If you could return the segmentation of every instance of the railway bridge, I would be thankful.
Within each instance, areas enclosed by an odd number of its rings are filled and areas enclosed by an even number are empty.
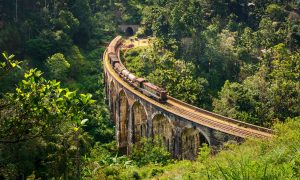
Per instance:
[[[139,142],[141,138],[146,138],[158,136],[160,137],[168,150],[175,158],[184,159],[193,159],[197,156],[199,148],[204,142],[212,148],[218,148],[225,142],[232,140],[240,142],[247,138],[258,138],[267,139],[272,137],[272,130],[257,126],[219,115],[190,105],[169,96],[166,103],[161,103],[145,95],[136,89],[127,82],[123,80],[113,68],[110,63],[108,54],[106,50],[103,56],[104,76],[106,95],[110,110],[111,119],[115,122],[116,130],[116,138],[119,148],[125,153],[129,154],[133,145]],[[111,42],[110,47],[115,49],[117,56],[120,60],[120,52],[122,45],[116,45]]]

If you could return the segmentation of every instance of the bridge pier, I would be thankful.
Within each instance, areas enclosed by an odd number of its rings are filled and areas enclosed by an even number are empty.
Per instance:
[[[127,148],[127,152],[125,153],[130,154],[131,152],[131,151],[133,143],[132,139],[133,135],[133,126],[132,107],[131,109],[129,105],[128,123],[128,132],[127,141],[128,143]]]
[[[109,102],[109,106],[111,110],[111,117],[115,123],[117,144],[123,154],[130,154],[134,144],[138,145],[141,138],[154,138],[157,134],[161,138],[167,150],[171,153],[174,158],[183,159],[195,159],[197,155],[202,143],[205,143],[214,148],[219,146],[224,142],[224,138],[229,135],[219,132],[219,135],[216,130],[200,125],[183,118],[167,112],[150,104],[147,104],[145,100],[139,98],[135,98],[133,94],[125,89],[116,85],[111,81],[109,88],[115,88],[108,90]]]

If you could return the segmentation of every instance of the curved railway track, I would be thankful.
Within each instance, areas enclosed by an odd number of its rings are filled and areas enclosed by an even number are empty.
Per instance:
[[[243,138],[257,138],[268,139],[273,136],[272,130],[254,125],[236,120],[231,118],[225,117],[188,104],[181,101],[172,97],[168,96],[168,99],[166,103],[160,103],[155,100],[148,97],[135,89],[121,78],[114,70],[109,62],[107,51],[106,50],[103,56],[104,66],[107,72],[119,83],[126,89],[136,95],[155,106],[156,106],[164,110],[181,117],[187,120],[219,131],[232,135]],[[113,47],[110,44],[109,48],[116,48],[115,49],[119,56],[121,45]],[[120,59],[120,56],[117,57]]]

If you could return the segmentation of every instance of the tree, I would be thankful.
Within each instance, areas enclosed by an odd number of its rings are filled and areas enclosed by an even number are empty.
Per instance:
[[[284,44],[278,44],[272,48],[272,57],[270,77],[272,83],[270,89],[272,93],[271,96],[272,101],[271,102],[274,109],[274,114],[275,112],[277,118],[281,120],[285,119],[289,117],[295,117],[299,115],[300,111],[300,80],[299,82],[300,74],[300,52],[296,52],[292,53],[287,50]]]
[[[237,83],[231,83],[228,81],[226,81],[222,89],[219,94],[220,99],[214,99],[213,103],[214,109],[215,112],[223,115],[243,121],[245,121],[254,124],[258,124],[260,123],[258,118],[252,113],[255,111],[255,107],[252,100],[247,91],[241,84]]]
[[[270,17],[272,19],[276,21],[282,21],[286,18],[284,17],[288,14],[285,11],[280,5],[276,4],[270,4],[269,6],[268,4],[266,11]]]
[[[91,35],[92,23],[91,12],[90,5],[88,0],[75,0],[75,1],[71,9],[71,10],[75,17],[79,20],[80,24],[78,30],[74,35],[74,40],[77,45],[81,47],[86,47]]]
[[[8,178],[12,178],[22,174],[26,177],[36,169],[37,177],[59,177],[63,176],[67,177],[78,173],[78,166],[80,166],[80,156],[84,151],[88,138],[82,130],[82,125],[87,121],[85,118],[90,110],[91,106],[95,103],[90,94],[78,94],[74,91],[69,91],[68,89],[60,87],[60,83],[55,80],[48,81],[41,77],[42,72],[32,68],[29,72],[25,73],[24,79],[17,88],[15,92],[7,94],[4,99],[1,99],[0,120],[0,143],[1,159],[0,164],[1,174]],[[42,154],[32,154],[31,151],[39,152]],[[22,149],[22,155],[18,152]],[[46,165],[50,162],[51,166]],[[58,163],[52,163],[53,161]]]
[[[70,68],[70,66],[69,62],[65,59],[64,55],[60,53],[56,53],[47,59],[46,65],[49,71],[50,76],[55,79],[60,80],[65,80],[67,76],[67,74]]]
[[[279,44],[266,51],[266,52],[262,60],[263,64],[255,75],[248,77],[241,83],[230,83],[227,81],[219,94],[219,99],[214,99],[213,105],[216,112],[224,115],[248,122],[266,126],[271,126],[275,120],[285,121],[283,119],[299,116],[300,110],[300,86],[299,79],[300,75],[299,62],[300,55],[299,52],[293,53],[290,52],[285,48],[284,44]]]
[[[53,24],[55,30],[62,30],[70,36],[72,36],[77,30],[80,24],[78,19],[74,17],[72,13],[69,11],[67,11],[61,10],[58,15],[58,18],[54,18],[50,20]]]

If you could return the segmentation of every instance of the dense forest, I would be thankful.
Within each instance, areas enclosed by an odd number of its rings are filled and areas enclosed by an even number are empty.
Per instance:
[[[296,0],[216,0],[126,0],[0,0],[0,50],[2,54],[0,58],[0,179],[52,178],[63,179],[212,179],[292,179],[300,176],[300,57],[300,2]],[[170,95],[189,103],[236,119],[254,124],[273,128],[277,136],[270,141],[256,140],[247,140],[242,146],[231,142],[224,145],[218,154],[211,153],[207,145],[200,149],[198,158],[194,161],[182,161],[171,159],[171,155],[161,144],[158,139],[143,139],[140,147],[134,147],[131,155],[125,157],[119,152],[114,139],[114,125],[110,120],[108,107],[105,102],[102,62],[102,55],[107,45],[119,33],[118,24],[140,24],[139,29],[135,36],[139,38],[154,37],[149,46],[134,48],[122,53],[127,68],[139,76],[146,77],[149,81],[166,89]]]

